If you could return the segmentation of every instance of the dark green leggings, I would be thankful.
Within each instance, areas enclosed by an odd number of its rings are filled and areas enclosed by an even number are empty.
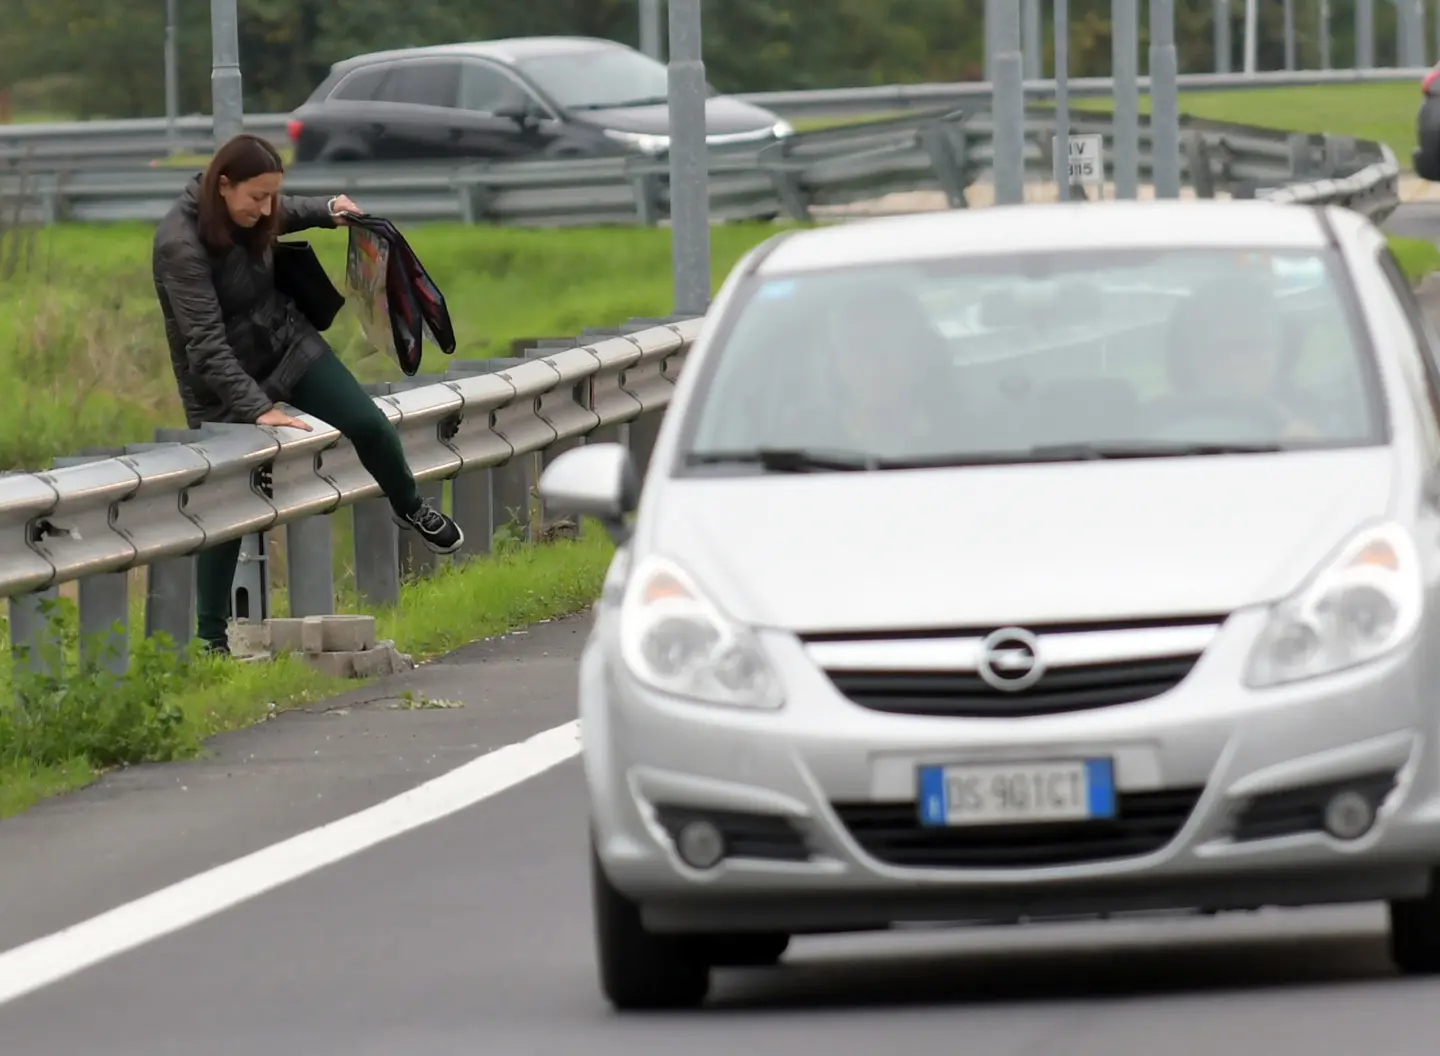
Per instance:
[[[334,427],[353,444],[360,462],[380,486],[398,515],[413,513],[421,504],[420,491],[407,463],[397,431],[337,356],[328,350],[296,383],[288,404]],[[209,643],[224,643],[230,614],[231,592],[241,544],[237,539],[198,553],[197,559],[197,636]]]

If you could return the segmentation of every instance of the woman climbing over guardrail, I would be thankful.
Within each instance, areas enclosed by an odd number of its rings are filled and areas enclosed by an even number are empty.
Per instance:
[[[458,525],[422,498],[395,429],[291,297],[276,289],[274,259],[277,238],[300,230],[344,226],[347,215],[361,210],[344,194],[328,199],[282,195],[284,164],[275,147],[260,137],[241,133],[219,147],[205,171],[190,182],[156,229],[153,252],[154,283],[165,322],[172,366],[189,428],[197,429],[206,423],[243,423],[310,430],[311,426],[280,409],[282,401],[333,426],[352,443],[360,460],[383,489],[400,527],[417,531],[426,546],[436,553],[453,553],[464,541]],[[226,630],[240,543],[239,539],[200,552],[197,564],[197,634],[210,650],[228,652]]]

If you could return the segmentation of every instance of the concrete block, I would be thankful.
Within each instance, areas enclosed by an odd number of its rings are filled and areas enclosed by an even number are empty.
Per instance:
[[[228,632],[233,655],[255,655],[261,652],[275,654],[288,652],[306,654],[325,652],[362,651],[375,647],[375,617],[362,615],[326,615],[298,618],[273,618],[262,622],[232,621]]]
[[[307,665],[327,676],[340,679],[381,677],[403,673],[413,668],[413,659],[409,656],[398,652],[391,641],[377,642],[374,648],[356,651],[336,652],[323,652],[305,655],[303,659]]]
[[[323,652],[352,652],[373,650],[376,646],[376,617],[365,615],[327,615],[319,618],[323,621]]]

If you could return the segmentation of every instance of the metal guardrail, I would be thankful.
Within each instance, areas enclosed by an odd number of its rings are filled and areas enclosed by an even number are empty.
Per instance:
[[[325,514],[354,507],[356,588],[372,604],[398,601],[397,547],[417,565],[434,556],[404,552],[411,535],[397,532],[386,501],[347,440],[328,424],[309,417],[313,433],[253,426],[213,426],[200,431],[160,430],[155,442],[61,458],[49,472],[0,475],[0,595],[10,596],[11,641],[24,645],[43,633],[40,603],[64,583],[80,580],[92,587],[82,604],[82,625],[106,628],[129,624],[128,570],[148,566],[146,634],[163,630],[181,644],[193,638],[194,565],[190,555],[222,542],[286,527],[292,616],[333,612],[332,540]],[[400,432],[409,465],[430,496],[452,479],[451,511],[468,536],[462,557],[489,551],[493,534],[507,523],[533,538],[545,529],[532,512],[531,496],[542,450],[550,456],[585,437],[624,439],[644,464],[658,423],[701,319],[636,320],[615,331],[548,343],[523,358],[455,362],[446,375],[383,386],[375,401]],[[264,554],[240,563],[254,617],[268,614]]]
[[[177,151],[206,154],[213,149],[213,125],[210,116],[192,115],[177,119],[173,140],[165,118],[153,118],[0,126],[0,168],[25,163],[33,170],[143,165]],[[763,107],[787,118],[836,118],[941,107],[983,109],[994,92],[989,81],[884,85],[821,90],[742,93],[736,97]],[[1254,74],[1182,74],[1178,79],[1182,91],[1227,91],[1265,88],[1419,82],[1429,68],[1393,69],[1265,72]],[[258,114],[245,117],[246,130],[277,139],[284,139],[289,114]],[[1071,78],[1067,84],[1072,98],[1113,96],[1113,78]],[[1035,102],[1054,97],[1054,80],[1025,81],[1026,97]],[[1149,91],[1148,76],[1138,79],[1141,92]]]
[[[942,191],[950,207],[965,207],[969,188],[988,181],[993,163],[993,119],[989,113],[936,110],[804,133],[763,147],[711,153],[708,161],[711,215],[718,220],[814,219],[819,211],[877,199],[893,192]],[[669,216],[668,169],[665,159],[633,157],[539,162],[305,165],[292,168],[286,188],[300,194],[348,193],[372,211],[402,221],[441,221],[529,226],[657,225]],[[1377,209],[1398,204],[1398,165],[1383,146],[1346,137],[1283,132],[1188,118],[1182,118],[1182,180],[1200,197],[1245,196],[1316,179],[1348,180],[1365,170],[1370,203]],[[158,221],[192,174],[179,168],[127,171],[0,175],[0,211],[25,213],[38,222]],[[1049,183],[1055,126],[1050,111],[1034,106],[1026,114],[1025,161],[1029,176]],[[1108,114],[1079,113],[1071,121],[1072,134],[1101,134],[1113,147],[1113,127]],[[1139,128],[1141,181],[1152,171],[1152,137],[1147,118]]]

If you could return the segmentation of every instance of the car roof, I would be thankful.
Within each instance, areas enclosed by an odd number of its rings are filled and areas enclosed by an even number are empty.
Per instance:
[[[626,46],[608,39],[574,36],[536,36],[424,46],[382,51],[359,55],[334,63],[332,73],[378,62],[431,57],[480,57],[511,64],[531,58],[575,54],[622,48]]]
[[[1323,248],[1328,240],[1313,208],[1254,200],[1168,200],[1035,204],[962,209],[870,219],[800,231],[780,241],[758,266],[759,274],[784,274],[863,264],[900,263],[967,256],[1053,251],[1141,248]]]

